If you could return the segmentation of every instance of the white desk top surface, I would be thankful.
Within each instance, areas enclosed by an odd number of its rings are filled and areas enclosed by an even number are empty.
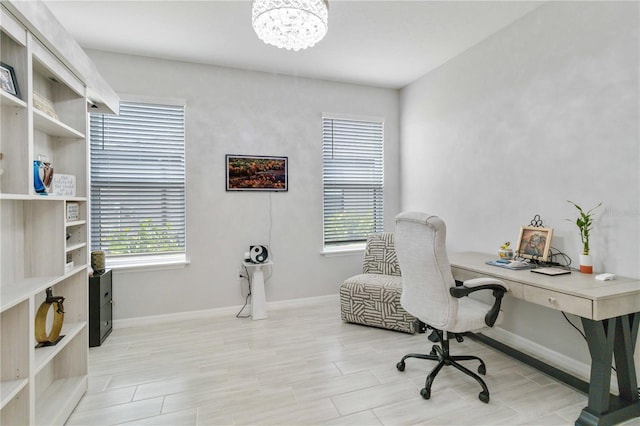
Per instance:
[[[492,254],[473,252],[448,253],[454,278],[462,281],[479,276],[491,276],[505,281],[510,287],[511,296],[539,304],[547,305],[539,301],[544,297],[548,298],[557,295],[591,302],[591,314],[586,314],[581,310],[575,313],[579,315],[594,319],[603,319],[619,315],[635,312],[640,312],[640,280],[626,277],[618,277],[614,280],[608,281],[595,280],[596,274],[585,274],[575,271],[565,275],[551,276],[533,273],[529,270],[514,270],[488,265],[484,262],[497,259]],[[554,309],[565,310],[559,307]],[[569,306],[568,312],[572,311]]]

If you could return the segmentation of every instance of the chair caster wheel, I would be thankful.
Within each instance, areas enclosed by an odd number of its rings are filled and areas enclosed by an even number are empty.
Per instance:
[[[423,398],[427,400],[430,399],[430,393],[431,393],[429,389],[425,388],[421,389],[420,393]]]
[[[488,403],[490,399],[489,393],[484,391],[482,391],[479,395],[480,402],[481,401],[485,403]]]
[[[478,373],[482,375],[486,375],[486,366],[483,364],[481,364],[478,368]]]
[[[402,372],[403,371],[405,370],[405,365],[404,361],[400,361],[402,362],[398,362],[396,365],[397,370]]]

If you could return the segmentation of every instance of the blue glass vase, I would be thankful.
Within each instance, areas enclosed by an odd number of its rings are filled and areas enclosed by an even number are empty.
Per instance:
[[[33,160],[34,188],[37,193],[46,195],[48,193],[53,177],[53,168],[51,165],[51,163],[40,160]]]

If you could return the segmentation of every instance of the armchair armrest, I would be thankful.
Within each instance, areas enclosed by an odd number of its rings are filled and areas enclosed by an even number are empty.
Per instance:
[[[485,322],[490,328],[494,325],[497,319],[500,310],[502,297],[509,289],[506,283],[499,280],[491,278],[475,278],[463,282],[463,286],[451,287],[450,290],[450,294],[454,297],[458,298],[465,297],[474,292],[482,290],[492,290],[493,296],[495,300],[493,305],[485,317]]]

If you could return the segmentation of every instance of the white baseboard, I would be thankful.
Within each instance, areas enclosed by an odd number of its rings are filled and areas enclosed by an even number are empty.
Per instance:
[[[590,373],[590,365],[572,358],[541,345],[516,334],[510,332],[499,327],[495,327],[488,329],[483,329],[481,333],[486,336],[517,350],[540,360],[550,365],[574,376],[589,383]],[[614,372],[611,379],[611,392],[618,394],[617,378]]]
[[[236,315],[242,307],[242,304],[237,306],[233,306],[203,310],[174,313],[114,320],[113,321],[113,328],[115,329],[138,326],[142,326],[196,319]],[[267,302],[267,309],[277,310],[281,308],[302,307],[334,300],[338,303],[339,295],[328,295],[271,302]],[[246,306],[249,309],[250,304]]]
[[[321,303],[326,302],[334,301],[339,304],[339,294],[331,294],[333,295],[328,295],[311,297],[294,299],[283,300],[281,301],[267,302],[267,307],[275,309],[281,308],[302,307]]]

